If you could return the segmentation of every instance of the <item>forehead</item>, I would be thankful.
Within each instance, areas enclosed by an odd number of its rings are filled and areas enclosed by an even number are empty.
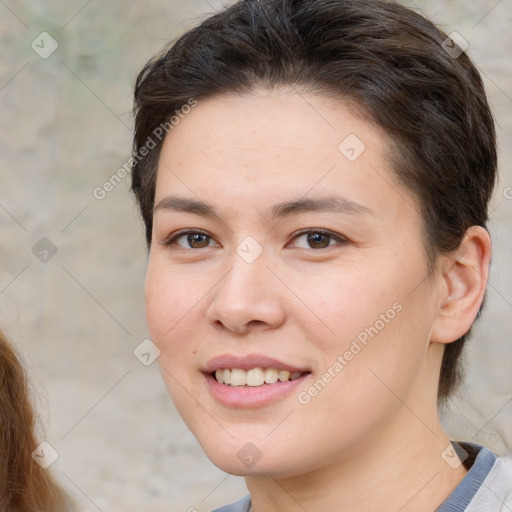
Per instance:
[[[208,198],[209,203],[230,201],[233,207],[279,202],[288,197],[314,196],[337,192],[354,201],[374,205],[403,202],[407,192],[398,184],[388,159],[391,143],[388,137],[378,126],[352,114],[352,110],[341,101],[324,96],[305,94],[287,90],[258,90],[249,94],[222,96],[200,101],[173,129],[164,140],[159,162],[155,200],[155,205],[171,192],[183,195]],[[413,197],[406,197],[406,201],[414,205]]]
[[[183,116],[164,141],[164,153],[167,147],[180,154],[180,147],[185,143],[189,159],[210,153],[216,160],[226,156],[224,152],[228,147],[230,159],[242,156],[243,161],[252,153],[268,156],[277,156],[292,151],[305,154],[317,160],[325,158],[327,154],[339,154],[339,145],[350,135],[357,154],[346,154],[354,160],[365,145],[380,146],[384,143],[382,150],[388,142],[386,134],[375,125],[353,115],[356,109],[341,100],[324,96],[295,92],[288,89],[258,89],[242,95],[223,95],[199,101],[189,114]],[[193,144],[194,151],[190,152],[189,144]]]

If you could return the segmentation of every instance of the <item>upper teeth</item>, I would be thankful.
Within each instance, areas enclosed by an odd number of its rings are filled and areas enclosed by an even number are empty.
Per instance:
[[[219,369],[215,371],[215,377],[218,383],[235,386],[260,386],[264,384],[273,384],[279,381],[284,382],[297,379],[303,374],[300,372],[291,372],[287,370],[280,370],[272,368],[263,369],[259,367],[246,371],[242,369]]]

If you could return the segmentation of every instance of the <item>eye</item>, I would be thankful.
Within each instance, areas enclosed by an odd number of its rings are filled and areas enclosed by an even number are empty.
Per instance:
[[[303,231],[295,235],[294,240],[299,242],[295,242],[295,246],[302,249],[323,249],[339,243],[343,244],[348,242],[348,240],[329,231],[318,229],[308,229],[310,230]]]
[[[167,247],[174,245],[184,249],[200,249],[209,247],[213,239],[210,235],[200,231],[189,231],[183,232],[184,231],[173,234],[163,242],[163,245]]]

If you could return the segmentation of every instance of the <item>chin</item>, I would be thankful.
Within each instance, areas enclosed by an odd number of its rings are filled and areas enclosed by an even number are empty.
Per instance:
[[[275,478],[281,478],[297,476],[300,472],[284,465],[282,461],[278,462],[275,457],[265,460],[264,456],[260,459],[255,459],[251,463],[250,459],[246,461],[234,460],[231,453],[223,454],[218,452],[214,454],[206,454],[212,463],[224,472],[237,476],[250,477],[267,477],[270,475]]]
[[[296,476],[304,472],[304,460],[301,460],[301,451],[286,444],[285,440],[276,438],[273,443],[268,440],[252,441],[250,436],[232,438],[226,435],[225,443],[211,438],[197,438],[206,455],[212,463],[224,472],[237,476],[260,476],[265,477],[269,476],[283,478]]]

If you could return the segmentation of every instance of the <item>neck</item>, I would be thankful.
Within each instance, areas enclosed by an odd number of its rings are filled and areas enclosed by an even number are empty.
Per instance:
[[[404,410],[402,421],[398,421],[395,427],[387,428],[371,439],[365,439],[364,445],[348,449],[335,464],[293,477],[279,478],[256,476],[247,477],[246,481],[252,500],[251,512],[286,512],[299,509],[329,512],[378,510],[382,512],[411,512],[421,510],[435,510],[447,497],[464,477],[467,471],[462,464],[454,470],[440,455],[450,442],[439,422],[437,415],[425,423],[408,410]]]

